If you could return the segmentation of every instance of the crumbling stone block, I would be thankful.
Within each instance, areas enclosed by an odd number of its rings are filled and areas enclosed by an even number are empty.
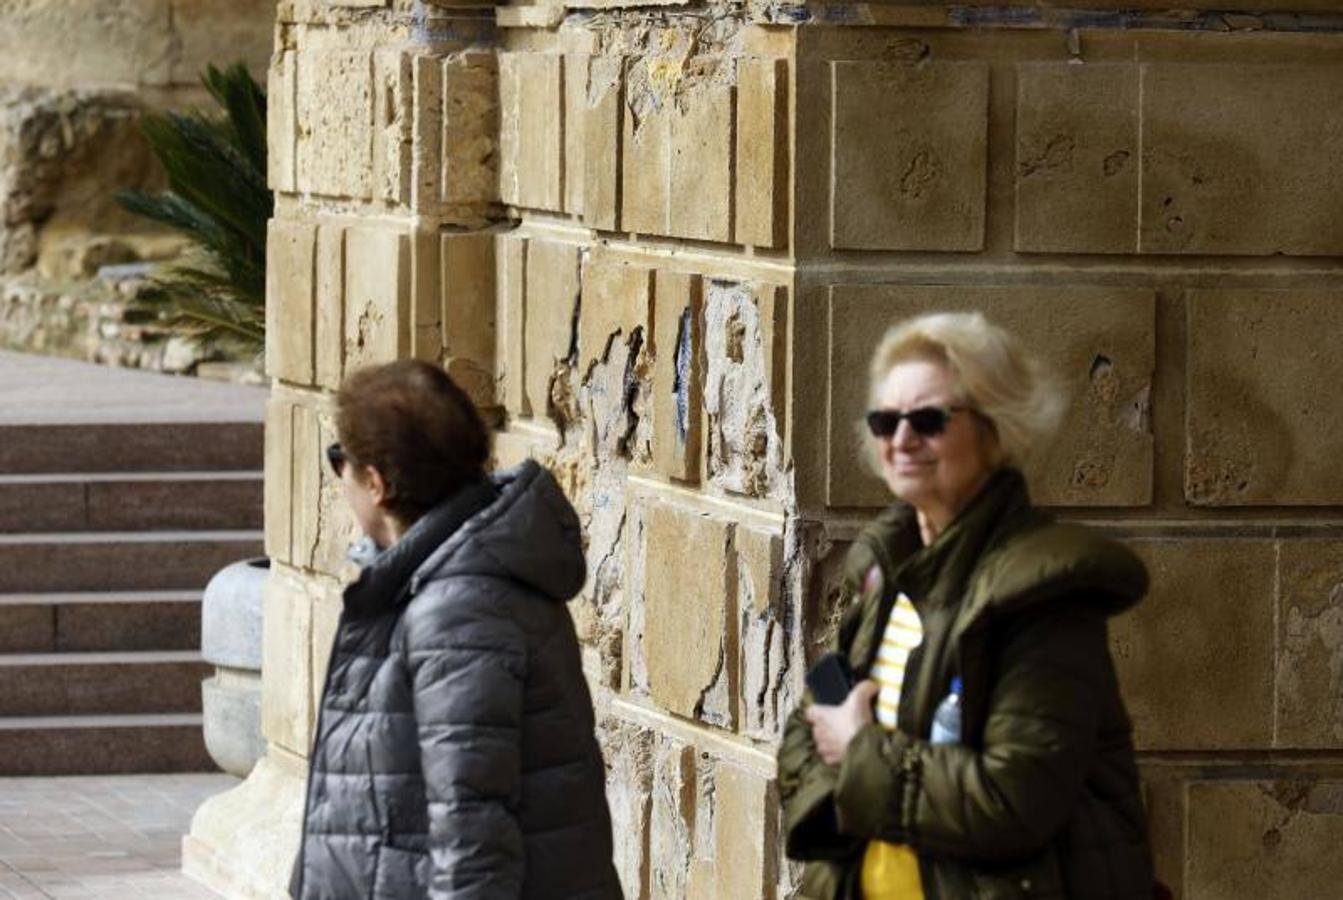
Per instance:
[[[1343,295],[1331,290],[1195,290],[1187,295],[1188,339],[1185,497],[1192,503],[1205,506],[1312,505],[1343,502],[1343,474],[1336,449],[1343,438],[1343,397],[1335,388],[1343,374],[1343,357],[1324,348],[1320,336],[1336,333],[1343,324]]]
[[[918,65],[855,61],[831,62],[832,93],[831,245],[834,249],[976,251],[983,249],[987,158],[988,69],[983,62],[925,62]]]
[[[734,725],[737,660],[735,627],[730,586],[735,573],[728,570],[733,529],[729,523],[657,503],[645,511],[643,583],[644,625],[642,648],[651,696],[661,707],[686,718],[701,719],[728,729]],[[695,565],[687,567],[686,560],[695,560]]]
[[[668,89],[649,74],[649,60],[633,60],[627,74],[623,116],[623,137],[620,160],[621,190],[621,227],[642,234],[664,235],[669,233],[670,173],[672,146],[673,99]]]
[[[526,403],[535,418],[551,414],[551,386],[553,378],[566,376],[570,354],[574,344],[575,317],[580,294],[580,260],[578,246],[549,241],[532,240],[529,245],[526,264],[526,282],[524,358]]]
[[[583,269],[583,296],[580,313],[578,342],[580,375],[585,375],[593,365],[605,357],[613,337],[619,333],[627,342],[636,331],[646,336],[649,330],[649,317],[651,306],[652,273],[646,268],[606,259],[591,260]]]
[[[452,232],[441,236],[442,330],[444,360],[449,374],[480,406],[494,405],[494,373],[496,346],[496,236],[489,232]]]
[[[1276,664],[1277,704],[1274,745],[1276,749],[1332,749],[1343,743],[1343,544],[1336,540],[1286,540],[1280,544],[1278,570],[1279,592],[1276,622],[1279,652]]]
[[[651,462],[653,470],[667,478],[694,483],[699,477],[702,414],[703,348],[702,319],[702,280],[699,276],[659,270],[655,276],[655,322],[653,332],[654,356],[651,411]]]
[[[781,732],[783,721],[789,711],[784,702],[785,680],[789,671],[787,624],[782,597],[783,564],[783,542],[781,536],[739,526],[735,531],[737,610],[740,640],[740,731],[760,740],[774,741]]]
[[[373,190],[377,198],[392,204],[408,204],[411,196],[413,128],[415,108],[413,86],[414,56],[396,49],[376,51],[373,56],[373,118],[372,125],[373,147]]]
[[[1272,640],[1263,639],[1274,632],[1275,548],[1271,541],[1194,539],[1137,540],[1130,543],[1149,569],[1152,581],[1148,599],[1111,623],[1112,651],[1134,727],[1134,739],[1138,750],[1233,750],[1271,747],[1273,734],[1275,660]]]
[[[345,355],[348,373],[371,364],[389,362],[407,356],[410,343],[409,327],[411,318],[410,297],[411,277],[409,236],[393,228],[357,226],[346,231],[345,304]]]
[[[781,287],[715,279],[709,279],[706,289],[705,308],[706,371],[704,399],[708,433],[708,472],[711,483],[728,492],[754,497],[767,497],[777,484],[782,457],[787,302]]]
[[[1015,249],[1020,252],[1137,253],[1139,177],[1139,73],[1137,65],[1123,64],[1024,63],[1017,66],[1016,217]]]

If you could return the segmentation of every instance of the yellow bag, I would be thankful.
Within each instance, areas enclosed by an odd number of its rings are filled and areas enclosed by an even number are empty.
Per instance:
[[[917,855],[908,846],[870,840],[865,851],[861,873],[861,889],[864,900],[924,900]]]

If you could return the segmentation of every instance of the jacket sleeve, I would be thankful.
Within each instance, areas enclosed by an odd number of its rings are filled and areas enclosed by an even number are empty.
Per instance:
[[[467,588],[434,583],[412,604],[406,615],[407,651],[429,817],[431,869],[429,896],[435,900],[513,900],[521,895],[524,869],[523,837],[517,818],[521,779],[521,737],[527,644],[525,634],[492,584],[484,580]]]
[[[935,745],[898,733],[889,735],[874,725],[865,728],[852,740],[840,768],[835,796],[839,827],[848,834],[908,844],[920,852],[984,862],[1025,857],[1039,851],[1058,833],[1076,804],[1095,749],[1099,706],[1104,700],[1100,660],[1108,660],[1105,617],[1077,603],[1059,604],[1023,614],[1000,635],[992,668],[983,746]]]
[[[812,701],[809,691],[787,719],[778,753],[778,781],[784,816],[786,854],[791,858],[801,860],[840,859],[861,850],[861,842],[838,831],[834,802],[834,795],[839,769],[823,762],[817,753],[810,724],[805,720],[805,711]],[[861,613],[861,601],[854,601],[847,611],[830,650],[847,650]]]

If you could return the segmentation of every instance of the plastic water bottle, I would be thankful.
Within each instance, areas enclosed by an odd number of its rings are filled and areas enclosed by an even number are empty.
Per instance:
[[[934,715],[930,738],[931,744],[957,744],[961,742],[962,728],[962,717],[961,698],[963,686],[961,677],[955,677],[952,681],[950,691],[937,708]]]

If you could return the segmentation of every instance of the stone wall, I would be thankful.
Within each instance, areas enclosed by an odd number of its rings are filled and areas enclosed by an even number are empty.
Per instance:
[[[278,896],[296,839],[302,778],[353,525],[321,462],[334,387],[357,365],[412,356],[443,362],[496,420],[498,464],[534,457],[553,468],[584,517],[591,577],[574,609],[599,707],[622,880],[630,897],[789,897],[797,872],[781,860],[772,748],[807,666],[834,626],[838,562],[859,528],[887,498],[856,457],[867,358],[886,324],[926,309],[979,308],[1021,335],[1068,381],[1073,403],[1059,440],[1041,449],[1030,473],[1037,500],[1131,540],[1154,573],[1150,601],[1113,625],[1114,646],[1136,725],[1161,876],[1186,900],[1323,896],[1342,874],[1330,848],[1343,839],[1343,485],[1335,465],[1343,440],[1330,333],[1343,325],[1337,258],[1343,245],[1343,187],[1334,158],[1343,134],[1343,16],[1279,14],[1119,13],[870,4],[633,5],[617,0],[480,8],[453,2],[283,1],[271,77],[272,184],[281,194],[271,234],[267,542],[276,564],[267,599],[265,726],[271,753],[243,788],[202,809],[188,845],[188,868],[241,895]]]

